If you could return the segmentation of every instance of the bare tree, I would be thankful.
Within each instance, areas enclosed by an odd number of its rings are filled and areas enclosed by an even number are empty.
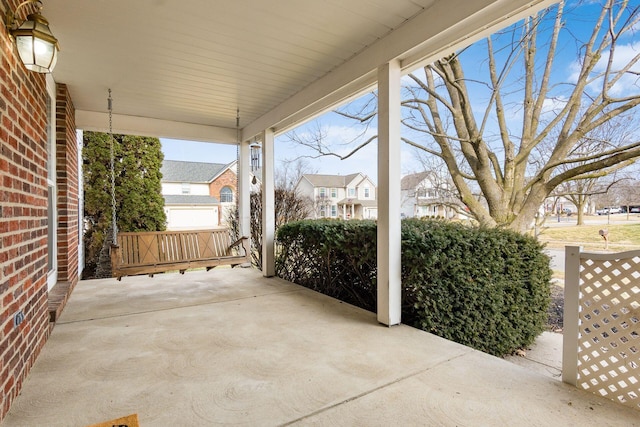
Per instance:
[[[556,197],[565,197],[571,201],[577,208],[577,225],[584,225],[584,213],[588,208],[593,213],[596,209],[596,203],[599,201],[606,206],[615,204],[616,196],[612,193],[612,188],[624,180],[624,178],[617,178],[615,173],[612,175],[606,175],[602,173],[594,173],[577,180],[568,181],[562,184],[552,193]]]
[[[312,204],[310,200],[301,196],[294,191],[296,190],[277,187],[274,195],[275,209],[275,227],[276,233],[280,226],[288,222],[305,219],[310,215],[312,208]],[[250,198],[250,228],[252,252],[252,264],[258,268],[262,268],[262,190],[256,192],[252,192]],[[236,206],[235,206],[227,212],[227,223],[229,224],[232,235],[237,238],[240,234],[239,223]]]
[[[329,216],[329,210],[332,204],[332,200],[327,193],[324,195],[319,195],[315,197],[312,201],[313,205],[312,209],[314,218],[321,218]]]
[[[281,225],[291,221],[301,220],[307,218],[310,213],[310,205],[306,199],[300,197],[295,191],[281,188],[275,188],[275,231],[277,232]],[[250,224],[253,253],[253,264],[262,269],[262,192],[251,193],[251,219]]]
[[[551,194],[556,197],[566,197],[577,207],[577,225],[584,225],[584,213],[588,204],[592,204],[591,209],[595,213],[595,207],[592,201],[595,196],[606,194],[619,183],[629,178],[624,169],[632,164],[632,159],[619,163],[609,168],[586,173],[574,179],[566,181],[557,186]],[[634,124],[629,122],[628,117],[619,117],[595,129],[587,135],[573,148],[568,157],[573,158],[585,158],[594,153],[600,153],[608,150],[612,147],[619,147],[632,137],[628,129]],[[567,171],[576,166],[588,163],[587,161],[578,161],[574,164],[562,164],[558,169],[560,173]]]
[[[584,225],[584,215],[585,211],[589,206],[591,200],[594,195],[599,194],[606,193],[608,186],[601,183],[603,176],[597,173],[590,176],[586,176],[580,179],[564,182],[552,193],[555,197],[564,196],[576,206],[577,212],[577,225]]]
[[[638,128],[637,107],[640,102],[640,54],[632,43],[640,18],[639,6],[626,0],[603,0],[599,2],[579,2],[570,8],[565,1],[495,34],[469,49],[452,54],[409,75],[410,84],[405,86],[403,104],[405,132],[404,141],[443,161],[463,202],[481,225],[492,227],[498,226],[523,231],[529,227],[545,199],[562,183],[572,180],[578,181],[614,170],[621,163],[640,157],[640,139],[636,133],[630,139],[614,144],[603,140],[602,150],[593,153],[577,149],[587,136],[599,127],[618,120],[628,121],[631,130]],[[341,110],[340,114],[356,119],[368,126],[374,114],[374,95],[369,102],[359,102],[357,111]],[[569,20],[580,20],[580,31],[573,31],[565,22]],[[325,155],[330,151],[316,140],[317,152]],[[477,58],[479,45],[485,49],[484,60]],[[354,152],[369,142],[356,142]],[[559,70],[571,70],[571,75],[560,76]],[[573,62],[566,64],[567,56],[575,58]]]
[[[289,190],[294,190],[297,183],[304,174],[314,174],[318,173],[317,169],[312,167],[308,159],[304,158],[296,158],[291,160],[286,159],[281,162],[281,166],[275,171],[275,185],[277,188]]]
[[[635,85],[636,69],[640,54],[636,54],[621,63],[617,56],[618,48],[623,49],[624,36],[633,31],[638,21],[638,6],[630,7],[627,1],[608,0],[602,5],[588,40],[575,39],[580,46],[575,66],[577,71],[575,82],[553,82],[554,63],[557,59],[558,44],[564,28],[565,10],[563,3],[487,39],[488,100],[482,109],[475,103],[463,67],[461,54],[454,54],[424,68],[424,78],[412,76],[415,86],[410,89],[415,96],[404,103],[413,113],[406,123],[414,128],[418,121],[436,144],[423,146],[445,161],[464,202],[474,213],[482,225],[503,226],[518,230],[527,229],[544,199],[557,187],[567,180],[579,180],[598,171],[607,171],[624,161],[640,156],[640,142],[631,141],[596,152],[575,150],[590,132],[628,113],[640,103],[640,93],[636,85],[620,90],[631,76]],[[506,114],[514,113],[508,104],[517,94],[522,101],[519,121],[515,127]],[[469,182],[478,183],[487,205],[480,203],[473,197]],[[492,136],[488,125],[494,119],[498,133]],[[551,139],[553,147],[550,151],[538,149]],[[515,70],[523,70],[522,78],[510,77]],[[545,39],[543,35],[547,24],[552,24]],[[504,36],[515,43],[504,43]]]

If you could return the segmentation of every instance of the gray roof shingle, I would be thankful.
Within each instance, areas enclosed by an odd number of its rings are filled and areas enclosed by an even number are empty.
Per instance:
[[[214,178],[232,164],[180,161],[164,160],[161,168],[162,178],[162,182],[177,182],[200,183],[210,183]]]
[[[201,195],[164,195],[165,205],[216,205],[220,203],[217,198],[211,196]]]
[[[355,174],[343,175],[334,175],[312,174],[304,174],[303,176],[315,187],[345,188],[351,181],[359,175],[359,173],[353,173]]]
[[[401,179],[401,190],[410,190],[414,189],[426,179],[431,173],[427,171],[428,172],[423,172],[407,175]]]

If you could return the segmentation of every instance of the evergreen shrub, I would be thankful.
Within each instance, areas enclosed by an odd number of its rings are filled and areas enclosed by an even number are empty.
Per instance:
[[[528,345],[545,329],[550,296],[551,273],[548,256],[543,253],[543,246],[533,238],[508,230],[479,228],[446,221],[409,219],[402,222],[402,254],[403,322],[440,336],[497,356],[508,354]],[[376,224],[372,221],[306,221],[284,224],[278,232],[280,251],[277,260],[277,272],[280,277],[372,311],[376,310]]]
[[[278,231],[279,252],[276,262],[277,275],[282,278],[368,310],[376,311],[376,224],[372,221],[306,220],[283,224]]]
[[[543,246],[533,238],[510,230],[477,228],[456,223],[441,221],[405,220],[403,224],[402,263],[405,306],[410,308],[403,313],[407,321],[426,331],[494,355],[501,356],[531,344],[537,336],[545,330],[550,296],[551,271],[548,256],[543,253]]]

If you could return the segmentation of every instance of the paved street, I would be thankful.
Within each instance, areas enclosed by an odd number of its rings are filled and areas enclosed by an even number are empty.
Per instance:
[[[587,215],[584,218],[585,225],[597,225],[620,224],[631,224],[640,223],[640,214],[630,214],[628,218],[626,214],[613,214],[609,216]],[[548,217],[544,224],[544,227],[554,228],[559,227],[576,226],[577,222],[577,215],[573,215],[568,217],[561,217],[559,222],[556,217]]]
[[[557,271],[564,271],[565,267],[565,249],[554,249],[548,248],[544,250],[551,258],[551,266],[552,270]]]

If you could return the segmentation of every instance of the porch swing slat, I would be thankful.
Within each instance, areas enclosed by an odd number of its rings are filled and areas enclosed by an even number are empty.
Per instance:
[[[235,242],[231,242],[228,230],[218,230],[161,231],[153,232],[122,232],[117,234],[117,244],[111,247],[111,260],[113,275],[119,280],[124,276],[147,274],[151,275],[171,271],[179,271],[183,273],[186,269],[203,268],[209,269],[221,265],[229,265],[234,266],[250,262],[249,238],[243,237]]]

